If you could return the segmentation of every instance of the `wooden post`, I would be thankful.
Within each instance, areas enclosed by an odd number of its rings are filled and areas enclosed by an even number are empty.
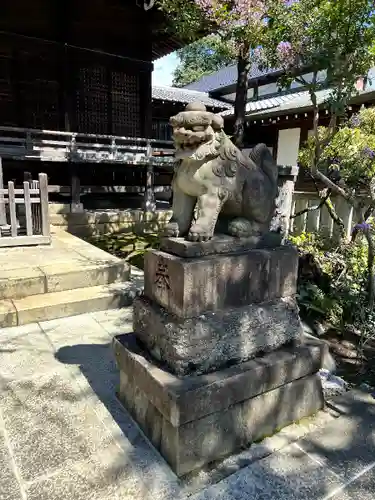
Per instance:
[[[10,214],[11,236],[16,238],[17,234],[17,227],[16,206],[15,193],[14,184],[11,180],[8,183],[8,188],[9,210]]]
[[[278,166],[278,196],[276,200],[276,208],[275,215],[271,223],[271,227],[275,230],[279,230],[285,239],[290,231],[290,218],[292,210],[294,186],[298,175],[298,167],[294,166]]]
[[[41,207],[40,203],[32,203],[31,210],[32,214],[33,230],[33,234],[41,234],[42,232],[42,221],[41,223],[42,216],[41,211]],[[31,180],[31,189],[38,189],[40,194],[40,185],[39,180]]]
[[[49,237],[50,235],[49,209],[48,200],[48,181],[47,174],[43,173],[40,173],[39,176],[40,200],[41,211],[42,223],[42,235]]]
[[[32,236],[33,232],[32,217],[31,206],[30,185],[31,184],[27,181],[26,180],[23,184],[24,190],[25,212],[26,224],[26,232],[27,236]]]
[[[77,168],[73,163],[71,166],[71,212],[76,213],[83,212],[83,205],[80,199],[80,181],[79,177],[77,173]]]
[[[146,155],[148,162],[146,166],[146,181],[144,198],[143,207],[144,212],[155,212],[156,208],[156,205],[154,191],[154,172],[152,160],[152,151],[151,144],[148,142]]]
[[[4,187],[3,171],[2,166],[2,159],[0,156],[0,226],[2,226],[7,225],[6,210],[3,191]]]

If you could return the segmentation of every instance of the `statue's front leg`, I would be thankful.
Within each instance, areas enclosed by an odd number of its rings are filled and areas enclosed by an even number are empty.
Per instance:
[[[194,224],[191,227],[188,236],[188,240],[193,241],[206,241],[212,238],[218,217],[223,205],[227,198],[227,193],[218,187],[210,190],[206,193],[198,197],[197,202],[197,210]]]
[[[196,198],[190,196],[181,191],[175,184],[173,188],[172,216],[165,228],[164,232],[165,236],[174,237],[179,237],[187,235],[193,218],[193,213],[196,201]]]

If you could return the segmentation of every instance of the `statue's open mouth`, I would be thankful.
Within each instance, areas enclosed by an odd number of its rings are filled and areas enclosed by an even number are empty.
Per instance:
[[[205,129],[205,130],[196,131],[184,128],[182,129],[175,129],[173,136],[175,144],[176,150],[176,157],[187,157],[195,154],[200,147],[211,143],[213,139],[213,131]]]
[[[175,142],[176,151],[174,156],[178,159],[182,159],[187,158],[196,159],[200,158],[201,151],[204,157],[205,156],[204,152],[212,141],[202,141],[196,142],[193,144],[185,142]]]

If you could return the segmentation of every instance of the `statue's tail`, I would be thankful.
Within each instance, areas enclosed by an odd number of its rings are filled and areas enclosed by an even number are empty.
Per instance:
[[[277,185],[278,177],[278,170],[277,165],[273,158],[271,153],[268,148],[264,143],[259,143],[250,151],[249,155],[250,159],[258,166],[260,167],[265,174],[269,179],[273,185]]]

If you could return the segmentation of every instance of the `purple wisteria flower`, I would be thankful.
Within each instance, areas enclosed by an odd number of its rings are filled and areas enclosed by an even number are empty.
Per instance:
[[[375,151],[369,147],[365,147],[363,150],[363,154],[369,158],[373,160],[375,157]]]
[[[371,224],[365,222],[361,222],[363,223],[356,224],[353,229],[353,233],[355,231],[367,231],[371,229]]]
[[[357,115],[352,115],[349,121],[350,125],[354,127],[359,127],[361,123],[360,117]]]
[[[219,0],[194,0],[197,5],[205,14],[209,18],[220,24],[222,27],[229,28],[232,26],[240,26],[249,24],[258,23],[262,20],[266,10],[265,7],[264,0],[234,0],[231,2],[225,2],[225,6],[223,6],[223,2]]]
[[[291,43],[287,41],[283,41],[278,44],[278,45],[276,50],[281,64],[285,66],[293,65],[294,53]]]

